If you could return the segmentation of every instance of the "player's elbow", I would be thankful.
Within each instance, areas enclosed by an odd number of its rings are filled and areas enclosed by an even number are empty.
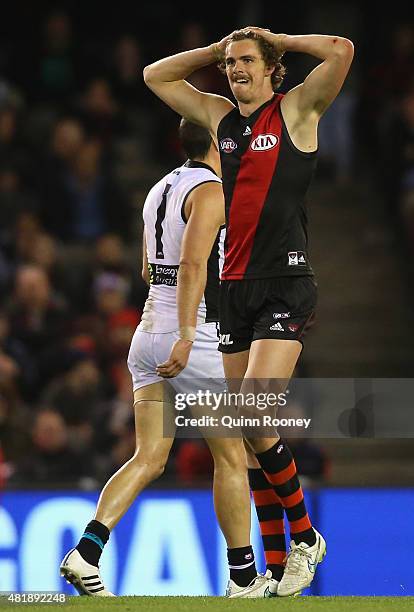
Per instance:
[[[336,54],[341,56],[348,60],[352,60],[354,53],[354,46],[351,40],[346,38],[338,37],[332,37],[332,43],[333,47]]]
[[[143,70],[143,74],[144,82],[148,85],[151,83],[154,77],[154,64],[150,64],[150,65],[145,66]]]
[[[206,266],[206,261],[198,259],[182,258],[180,260],[180,272],[183,273],[193,274],[197,274],[203,270]]]

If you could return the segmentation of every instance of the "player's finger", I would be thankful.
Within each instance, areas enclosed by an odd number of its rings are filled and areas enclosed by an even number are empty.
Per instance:
[[[157,365],[156,368],[157,369],[169,368],[175,364],[175,360],[170,358],[166,361]]]
[[[181,372],[183,368],[179,365],[175,365],[168,369],[160,371],[159,375],[166,377],[173,377],[180,373]]]
[[[180,373],[181,369],[181,368],[174,367],[174,368],[164,372],[160,372],[158,373],[161,377],[166,378],[172,378],[176,376]]]
[[[156,369],[157,374],[164,377],[169,377],[173,372],[175,368],[171,365],[169,367],[159,368]]]
[[[166,361],[166,362],[157,365],[157,368],[166,368],[174,366],[181,368],[185,367],[185,363],[180,359],[176,358],[171,358]]]
[[[160,376],[167,377],[174,376],[175,374],[174,373],[177,368],[177,362],[174,360],[168,360],[168,361],[161,364],[157,366],[156,371]]]
[[[257,26],[249,26],[245,28],[244,27],[244,31],[252,31],[257,33],[264,32],[270,32],[270,29],[266,28],[262,28]]]
[[[173,371],[172,368],[165,368],[161,369],[156,369],[157,374],[163,376],[169,376],[172,371]]]
[[[168,365],[158,366],[157,365],[156,371],[159,372],[168,372],[171,367],[171,364]]]

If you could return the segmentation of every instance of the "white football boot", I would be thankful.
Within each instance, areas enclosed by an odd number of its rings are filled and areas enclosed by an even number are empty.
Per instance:
[[[90,564],[85,561],[76,548],[74,548],[65,556],[60,566],[60,575],[65,578],[67,582],[72,584],[79,594],[83,595],[99,597],[115,597],[115,595],[106,589],[102,581],[98,567]]]
[[[272,573],[268,569],[264,575],[258,574],[250,584],[246,587],[239,587],[234,581],[230,579],[227,586],[226,595],[229,598],[257,598],[272,597],[276,596],[278,586],[278,582],[272,578]]]
[[[326,554],[326,543],[321,534],[314,529],[316,537],[316,542],[312,547],[303,542],[297,545],[292,540],[290,544],[290,550],[287,557],[286,565],[283,576],[278,586],[277,593],[278,597],[285,597],[295,595],[299,595],[303,589],[308,587],[314,578],[317,566],[323,559]]]

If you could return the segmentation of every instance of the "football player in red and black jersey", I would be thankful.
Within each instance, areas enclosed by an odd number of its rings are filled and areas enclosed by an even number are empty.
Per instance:
[[[353,45],[350,40],[337,36],[275,34],[262,28],[251,27],[236,31],[210,46],[184,52],[160,60],[144,68],[144,79],[149,88],[173,109],[188,119],[209,129],[220,151],[226,215],[225,261],[221,277],[220,316],[220,344],[227,381],[241,380],[240,392],[249,392],[257,379],[270,381],[279,381],[282,390],[292,375],[301,352],[303,333],[315,311],[317,290],[307,250],[306,196],[315,168],[317,153],[317,133],[319,120],[341,90],[353,58]],[[276,432],[274,437],[248,437],[253,492],[257,490],[257,499],[266,487],[271,487],[280,500],[290,524],[291,546],[285,569],[277,590],[279,596],[292,595],[309,586],[326,549],[324,538],[313,528],[307,512],[294,461],[286,441],[281,441]],[[199,91],[185,80],[192,72],[218,61],[226,73],[237,107],[227,98]],[[285,70],[280,58],[287,52],[303,52],[315,57],[321,61],[301,83],[283,95],[276,92],[282,82]],[[162,376],[174,376],[184,367],[190,350],[185,337],[174,345],[170,358],[160,369]],[[188,313],[179,322],[185,331],[196,326],[195,315]],[[262,532],[273,517],[263,513]]]

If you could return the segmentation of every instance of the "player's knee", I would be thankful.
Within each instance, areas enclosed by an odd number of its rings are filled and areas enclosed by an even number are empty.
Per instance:
[[[253,453],[256,454],[265,452],[277,443],[280,438],[276,434],[274,438],[248,438],[247,443]]]
[[[144,467],[148,477],[151,480],[155,480],[161,476],[164,472],[168,456],[156,449],[149,450],[139,450],[134,454],[133,460],[137,467],[137,473]]]
[[[234,439],[235,440],[223,440],[223,443],[219,445],[213,455],[216,469],[221,468],[232,470],[234,472],[246,471],[247,465],[246,455],[242,441]]]

